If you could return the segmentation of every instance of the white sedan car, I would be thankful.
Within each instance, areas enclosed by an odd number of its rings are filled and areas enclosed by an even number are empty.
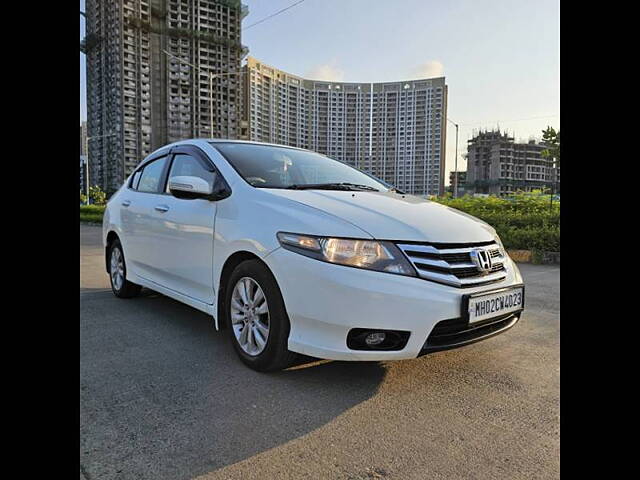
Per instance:
[[[519,319],[524,307],[524,285],[518,268],[508,256],[492,226],[459,211],[398,191],[369,175],[333,159],[303,149],[251,142],[197,139],[178,142],[159,149],[143,161],[108,203],[102,224],[107,268],[115,296],[122,298],[134,297],[145,286],[211,315],[216,329],[226,329],[241,360],[258,371],[279,370],[291,364],[297,353],[324,359],[368,361],[406,359],[479,341],[510,329]]]

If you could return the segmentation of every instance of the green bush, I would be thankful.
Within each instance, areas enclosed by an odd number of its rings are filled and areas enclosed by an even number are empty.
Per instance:
[[[469,195],[455,199],[448,195],[434,200],[437,202],[467,213],[486,222],[495,228],[506,249],[521,249],[560,252],[560,201],[555,201],[551,205],[549,196],[536,193],[519,193],[509,198],[487,197],[473,197]]]
[[[502,224],[495,227],[498,234],[507,249],[524,250],[532,250],[560,252],[560,230],[559,226],[528,227],[524,228],[520,228]]]
[[[80,222],[102,223],[102,219],[104,214],[105,206],[103,205],[80,205]]]
[[[93,204],[100,205],[106,205],[106,194],[99,186],[95,185],[95,186],[89,188],[89,196]]]

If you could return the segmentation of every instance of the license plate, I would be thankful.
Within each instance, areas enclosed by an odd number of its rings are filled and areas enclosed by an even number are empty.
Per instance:
[[[467,317],[470,324],[479,322],[523,309],[524,305],[524,286],[511,288],[485,293],[474,294],[466,296],[463,301],[463,305],[466,304],[466,309],[463,309]]]

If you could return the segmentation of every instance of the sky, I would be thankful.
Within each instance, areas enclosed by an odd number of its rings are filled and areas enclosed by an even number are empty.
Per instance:
[[[474,130],[500,127],[522,141],[539,136],[546,125],[560,128],[559,59],[560,55],[559,0],[357,0],[306,0],[282,13],[254,26],[246,27],[300,0],[242,0],[249,7],[249,14],[243,21],[242,43],[249,48],[249,55],[287,72],[312,79],[357,82],[396,81],[444,75],[448,86],[448,118],[459,124],[458,170],[466,170],[466,164],[462,157]],[[448,122],[446,153],[446,184],[455,159],[455,128]],[[84,54],[80,53],[80,120],[86,119]],[[84,19],[80,16],[80,37],[84,37]]]

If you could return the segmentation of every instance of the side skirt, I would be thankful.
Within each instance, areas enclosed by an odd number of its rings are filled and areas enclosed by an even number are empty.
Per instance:
[[[216,310],[215,305],[211,305],[200,301],[165,287],[152,281],[148,280],[136,275],[132,275],[127,272],[127,280],[155,291],[180,302],[192,307],[209,315],[212,316],[216,330],[219,330],[218,322],[215,316]]]

